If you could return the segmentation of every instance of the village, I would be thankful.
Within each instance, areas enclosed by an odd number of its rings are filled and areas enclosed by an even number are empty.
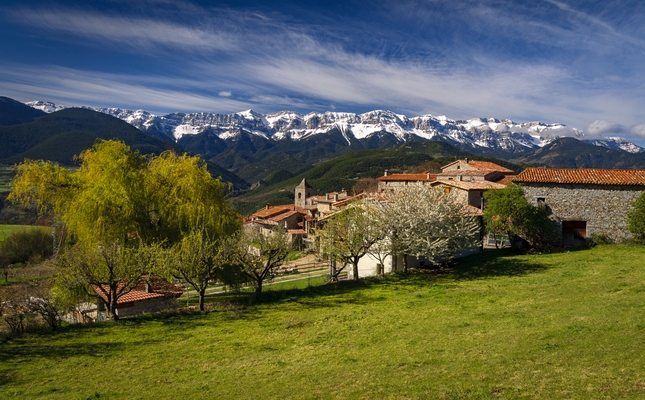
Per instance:
[[[286,230],[290,241],[299,248],[314,247],[310,239],[316,228],[322,225],[324,221],[351,205],[369,198],[387,202],[387,195],[414,186],[427,186],[451,196],[466,207],[465,212],[477,218],[480,228],[475,239],[479,244],[476,251],[481,251],[491,232],[484,232],[483,212],[486,206],[485,192],[502,189],[511,184],[521,185],[528,203],[547,210],[553,221],[556,245],[567,247],[585,246],[591,237],[600,235],[608,238],[613,242],[620,242],[631,238],[627,216],[632,204],[645,192],[645,171],[639,170],[528,168],[517,175],[511,170],[491,162],[465,159],[455,161],[442,167],[440,173],[393,174],[386,171],[377,179],[378,187],[375,192],[351,194],[346,191],[313,195],[313,189],[305,179],[294,189],[294,204],[269,205],[245,218],[245,229],[256,229],[268,235],[276,225]],[[360,277],[395,271],[397,263],[389,256],[385,265],[379,265],[377,259],[369,254],[359,264]],[[407,264],[412,267],[419,267],[423,262],[423,257],[408,257]],[[472,250],[461,255],[473,254]]]

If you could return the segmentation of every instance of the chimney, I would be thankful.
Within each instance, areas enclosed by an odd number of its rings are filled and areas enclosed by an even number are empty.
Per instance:
[[[333,198],[334,202],[337,202],[338,200],[338,193],[334,193]]]
[[[426,172],[426,179],[429,180],[431,179],[430,174],[431,176],[430,172]]]
[[[268,210],[270,207],[270,203],[266,203],[266,205],[265,209]]]
[[[469,162],[468,158],[466,157],[465,159],[465,163],[468,164]]]
[[[388,176],[389,175],[389,171],[386,169],[384,172],[384,176]]]

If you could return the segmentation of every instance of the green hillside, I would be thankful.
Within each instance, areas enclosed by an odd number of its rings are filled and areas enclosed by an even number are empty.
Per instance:
[[[74,165],[73,157],[91,146],[97,138],[122,140],[132,148],[144,154],[157,153],[177,147],[169,143],[160,141],[146,135],[127,123],[111,116],[86,109],[70,108],[37,118],[31,122],[15,125],[0,127],[0,141],[3,145],[0,149],[0,160],[6,164],[21,162],[24,158],[37,159],[47,159],[67,165]]]
[[[284,204],[293,202],[293,189],[305,178],[313,186],[315,195],[332,191],[351,190],[358,179],[363,178],[376,178],[382,176],[386,168],[392,173],[411,172],[420,172],[418,167],[425,162],[434,161],[440,165],[448,164],[458,158],[468,157],[472,159],[489,160],[519,172],[525,167],[507,161],[475,156],[457,149],[448,144],[440,142],[406,143],[390,149],[376,149],[355,151],[318,165],[304,172],[292,177],[284,173],[285,180],[269,182],[265,185],[261,185],[233,199],[236,208],[245,215],[253,212],[268,203],[273,204]]]
[[[454,269],[437,273],[417,273],[270,293],[262,304],[223,303],[212,312],[153,316],[67,328],[56,334],[24,334],[0,344],[0,379],[3,398],[74,399],[102,398],[279,399],[494,399],[640,399],[645,397],[645,273],[645,247],[603,246],[587,250],[556,254],[515,256],[501,252],[488,252],[462,260]]]

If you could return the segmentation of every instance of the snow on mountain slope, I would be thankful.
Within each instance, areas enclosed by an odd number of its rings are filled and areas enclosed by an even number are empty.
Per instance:
[[[146,133],[155,131],[176,141],[186,135],[193,135],[208,131],[225,140],[235,137],[243,131],[271,140],[301,140],[338,129],[350,145],[352,139],[366,139],[376,135],[389,135],[399,142],[422,139],[429,140],[443,139],[456,144],[482,150],[516,152],[539,148],[560,137],[569,136],[571,131],[581,140],[594,145],[623,150],[632,153],[639,153],[645,150],[624,138],[613,137],[598,139],[586,139],[581,131],[575,129],[571,130],[562,124],[548,124],[540,122],[517,123],[509,119],[475,118],[463,121],[453,120],[443,116],[424,115],[411,118],[385,110],[376,110],[360,114],[340,112],[311,113],[304,115],[296,112],[284,111],[264,115],[251,110],[231,114],[199,113],[173,113],[160,116],[141,110],[126,110],[118,108],[87,108],[122,119]],[[54,112],[66,107],[47,102],[35,101],[26,104],[46,112]]]

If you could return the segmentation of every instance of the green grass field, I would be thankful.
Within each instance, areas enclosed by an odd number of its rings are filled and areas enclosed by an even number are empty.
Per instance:
[[[51,227],[38,226],[34,225],[12,225],[0,224],[0,243],[7,237],[14,233],[22,230],[37,229],[43,229],[47,230],[51,233]]]
[[[556,254],[515,256],[501,252],[489,252],[465,259],[450,273],[418,273],[281,291],[269,291],[263,303],[244,307],[229,305],[209,313],[144,317],[120,322],[71,327],[54,334],[25,334],[0,344],[0,398],[98,399],[109,398],[200,399],[367,398],[372,399],[403,398],[455,399],[459,398],[600,399],[645,398],[645,247],[601,246],[588,250]]]

